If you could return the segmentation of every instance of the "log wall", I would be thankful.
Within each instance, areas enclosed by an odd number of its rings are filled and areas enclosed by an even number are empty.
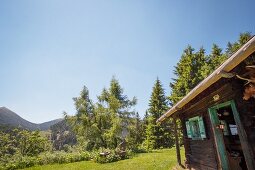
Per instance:
[[[218,104],[226,102],[234,99],[239,114],[242,126],[243,126],[244,132],[247,137],[248,148],[250,152],[251,158],[254,165],[255,161],[255,100],[253,97],[247,101],[243,100],[244,83],[245,82],[235,77],[230,79],[222,78],[196,97],[182,108],[183,109],[174,114],[173,117],[178,117],[182,120],[183,134],[183,141],[185,149],[186,161],[187,164],[190,169],[205,170],[220,169],[219,161],[210,120],[208,109],[209,108]],[[192,140],[187,137],[185,121],[195,116],[203,116],[206,132],[207,138],[203,140]],[[245,66],[248,65],[255,65],[255,53],[245,61],[240,64],[239,66],[232,70],[232,72],[242,75],[246,73]],[[218,101],[214,101],[213,96],[219,95],[220,97]]]
[[[252,158],[254,163],[255,161],[255,103],[255,99],[253,98],[245,102],[242,98],[243,88],[243,84],[240,80],[234,79],[222,79],[205,91],[198,96],[186,106],[183,110],[179,112],[179,117],[181,118],[184,132],[184,143],[185,149],[186,161],[190,169],[199,169],[203,170],[208,169],[208,170],[215,169],[220,169],[219,164],[216,148],[211,125],[208,109],[209,108],[218,104],[226,102],[232,100],[234,100],[238,111],[240,116],[241,122],[248,138],[249,147],[252,151]],[[198,115],[203,116],[206,132],[207,138],[204,140],[194,140],[187,138],[186,133],[185,121],[188,119]],[[217,93],[220,97],[219,101],[214,101],[213,98]]]

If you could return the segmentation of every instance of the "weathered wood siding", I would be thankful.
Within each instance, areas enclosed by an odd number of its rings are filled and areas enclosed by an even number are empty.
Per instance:
[[[253,98],[248,101],[244,101],[242,98],[243,88],[243,84],[240,80],[234,79],[223,79],[213,85],[207,90],[198,96],[186,106],[180,113],[180,117],[183,122],[184,132],[184,142],[186,154],[186,159],[191,169],[199,169],[203,170],[208,169],[219,169],[219,162],[218,158],[214,139],[210,120],[209,116],[208,109],[209,108],[218,104],[233,100],[235,101],[241,120],[248,138],[249,147],[252,151],[253,160],[255,161],[255,104],[255,99]],[[203,140],[192,140],[187,138],[186,134],[185,121],[190,118],[198,115],[202,115],[204,120],[207,134],[207,139]],[[220,95],[220,99],[217,102],[213,101],[213,97],[217,94]]]
[[[184,108],[181,118],[184,123],[188,119],[192,117],[200,115],[203,116],[206,132],[207,138],[204,140],[194,140],[187,138],[186,133],[186,129],[184,128],[184,141],[186,158],[189,165],[190,169],[207,170],[205,169],[212,170],[219,169],[219,162],[218,158],[214,139],[210,119],[208,109],[209,108],[217,104],[232,100],[234,96],[233,89],[228,81],[229,80],[222,80],[221,83],[215,84],[208,89],[207,92],[204,92],[197,97],[194,101],[190,102],[190,104]],[[212,99],[216,94],[220,95],[220,99],[216,102]]]
[[[217,153],[212,129],[209,115],[208,108],[227,101],[234,100],[238,111],[240,116],[241,124],[243,125],[245,134],[247,136],[248,144],[249,151],[254,165],[255,159],[255,101],[254,97],[246,101],[242,99],[244,90],[243,81],[234,77],[229,79],[225,78],[222,78],[196,97],[182,108],[182,110],[178,111],[175,116],[179,117],[182,121],[183,133],[183,141],[185,149],[186,161],[190,169],[205,170],[220,169],[219,160]],[[195,116],[202,116],[203,116],[206,132],[207,138],[203,140],[193,140],[188,138],[186,134],[186,130],[185,121]],[[250,57],[239,65],[239,66],[232,70],[232,72],[242,75],[246,73],[245,66],[248,65],[255,65],[255,52]],[[213,96],[218,94],[221,98],[217,101],[213,101]]]

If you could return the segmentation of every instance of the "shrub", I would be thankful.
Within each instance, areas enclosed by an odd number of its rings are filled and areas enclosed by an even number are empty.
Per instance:
[[[36,161],[37,162],[35,157],[31,157],[25,156],[27,157],[21,157],[21,159],[17,160],[12,160],[6,164],[4,165],[2,169],[4,169],[9,170],[20,169],[33,166],[36,165]]]
[[[94,156],[94,161],[98,163],[106,163],[115,162],[121,160],[121,157],[114,152],[110,152],[109,154],[104,156],[99,153],[98,154]]]
[[[83,161],[91,160],[93,158],[94,161],[100,163],[106,163],[115,162],[123,159],[127,159],[131,156],[133,152],[131,150],[127,150],[124,155],[118,150],[108,150],[106,151],[110,153],[108,155],[102,156],[99,151],[94,151],[90,153],[88,152],[77,152],[67,153],[63,151],[49,152],[44,152],[38,155],[33,157],[29,156],[23,156],[20,154],[13,155],[12,157],[5,161],[6,162],[2,161],[0,163],[0,170],[9,170],[20,169],[29,167],[37,165],[44,165],[57,163],[61,164],[65,163],[69,163]]]
[[[122,152],[121,154],[120,150],[104,150],[104,152],[108,152],[108,154],[106,155],[100,155],[100,152],[96,152],[93,156],[93,160],[98,163],[106,163],[115,162],[121,160],[130,158],[133,153],[131,150],[127,150],[124,155]]]
[[[42,153],[36,157],[23,156],[23,157],[20,155],[15,155],[7,161],[5,162],[0,162],[0,170],[9,170],[20,169],[30,167],[36,165],[42,165],[58,163],[60,164],[67,163],[82,161],[90,160],[91,159],[91,155],[87,152],[80,152],[68,153],[61,151],[59,152],[53,152],[55,153],[46,152]]]
[[[46,153],[39,155],[38,159],[39,159],[38,165],[39,164],[41,165],[46,164],[50,164],[57,163],[61,164],[64,163],[68,163],[82,161],[90,160],[91,158],[90,154],[87,152],[80,152],[68,153],[60,151],[61,152],[50,153]]]
[[[146,148],[142,145],[139,145],[139,146],[132,149],[132,152],[137,153],[147,153],[147,152]]]

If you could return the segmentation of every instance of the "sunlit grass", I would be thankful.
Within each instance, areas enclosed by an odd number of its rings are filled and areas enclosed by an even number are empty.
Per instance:
[[[176,158],[176,153],[174,148],[170,149],[168,149],[156,150],[151,153],[144,153],[138,154],[134,157],[130,159],[120,161],[111,163],[103,164],[96,163],[92,161],[86,161],[73,163],[65,164],[56,164],[52,165],[38,166],[25,169],[28,170],[169,170],[176,166],[177,163]],[[182,158],[184,155],[184,150],[185,149],[181,148],[181,152]]]

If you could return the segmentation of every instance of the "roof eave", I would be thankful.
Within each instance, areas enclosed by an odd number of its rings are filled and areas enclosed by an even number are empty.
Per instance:
[[[222,77],[222,73],[224,73],[229,72],[239,64],[250,55],[255,51],[255,36],[254,36],[245,44],[229,58],[219,67],[205,79],[202,81],[193,89],[182,99],[178,102],[163,115],[157,120],[157,122],[161,122],[165,120],[165,119],[173,114],[179,110],[193,99],[199,94],[205,90],[210,86],[216,82]]]

